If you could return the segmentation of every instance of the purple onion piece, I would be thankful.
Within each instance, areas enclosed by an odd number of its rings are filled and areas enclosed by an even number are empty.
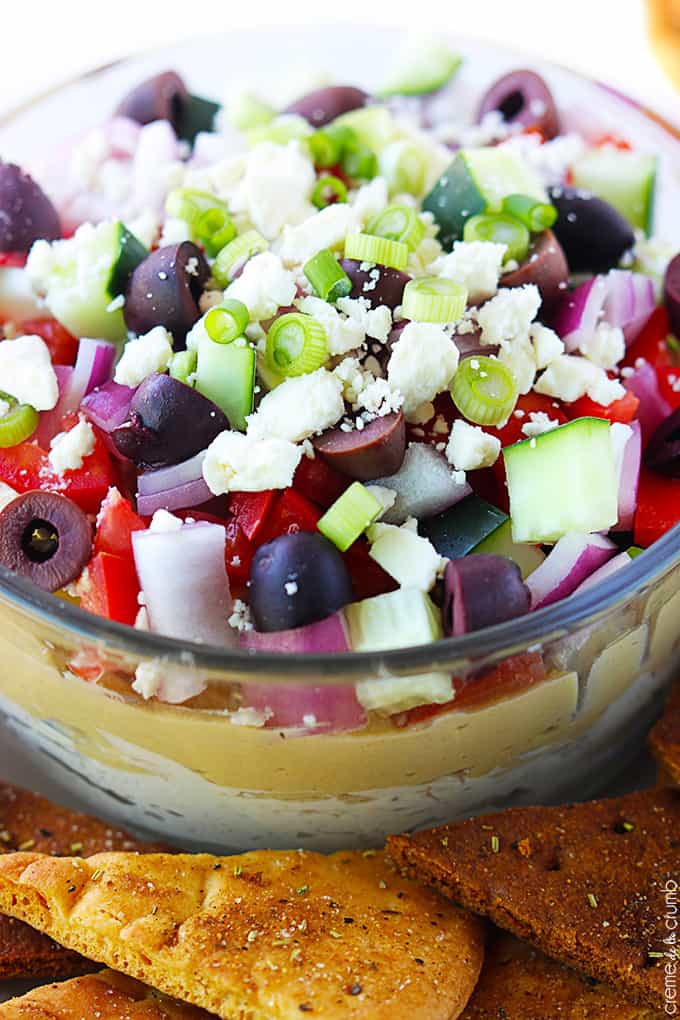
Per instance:
[[[186,335],[200,316],[198,301],[210,274],[210,269],[201,250],[191,242],[186,241],[176,245],[167,246],[154,251],[136,267],[130,279],[126,292],[124,311],[127,328],[138,334],[144,334],[157,325],[163,325],[173,336],[175,350],[184,348]]]
[[[489,112],[499,111],[506,123],[520,125],[525,129],[533,129],[539,131],[546,141],[560,135],[560,122],[556,106],[551,91],[542,77],[533,71],[525,69],[519,69],[503,76],[492,85],[482,99],[478,113],[478,122]]]
[[[189,93],[181,77],[175,71],[166,71],[142,82],[126,95],[115,111],[115,116],[126,117],[142,125],[148,124],[158,120],[168,120],[176,132],[181,122],[189,101]]]
[[[659,474],[675,478],[680,478],[680,409],[676,409],[659,425],[650,437],[644,456],[644,460],[647,467]]]
[[[351,86],[336,85],[318,89],[303,96],[287,106],[282,112],[286,114],[293,114],[303,117],[315,128],[321,128],[342,115],[367,105],[371,97],[361,89]]]
[[[37,239],[54,240],[63,236],[58,214],[52,203],[39,186],[31,177],[14,164],[0,162],[0,251],[27,253]]]
[[[519,566],[508,558],[490,554],[477,554],[449,561],[445,574],[445,596],[443,612],[444,627],[447,634],[457,636],[510,620],[529,613],[531,601],[530,591],[522,580]]]

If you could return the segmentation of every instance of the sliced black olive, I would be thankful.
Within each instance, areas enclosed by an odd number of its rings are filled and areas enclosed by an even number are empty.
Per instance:
[[[9,569],[29,579],[44,591],[57,591],[76,579],[81,573],[92,554],[92,528],[85,514],[73,501],[59,494],[40,491],[31,491],[15,497],[0,513],[0,562]]]
[[[520,569],[515,562],[505,557],[491,554],[476,554],[449,561],[445,574],[444,628],[447,634],[456,636],[516,618],[529,612],[531,601],[530,591],[522,580]]]
[[[16,165],[8,163],[0,163],[0,252],[28,252],[34,242],[39,239],[54,240],[63,236],[58,215],[52,203],[36,182]]]
[[[664,299],[669,318],[671,329],[673,333],[676,337],[680,337],[680,253],[670,263],[665,274],[664,285]]]
[[[365,264],[356,260],[343,258],[340,263],[352,282],[351,298],[365,298],[373,308],[385,305],[393,310],[402,303],[404,288],[411,278],[406,274],[394,269],[378,265],[367,268],[362,268]]]
[[[677,409],[665,418],[652,434],[644,453],[644,461],[649,468],[660,474],[680,479],[680,409]]]
[[[527,284],[536,284],[541,294],[543,313],[548,314],[552,311],[567,288],[569,275],[569,268],[565,254],[559,242],[551,230],[546,230],[535,239],[527,258],[517,269],[502,276],[500,282],[501,287],[518,287]]]
[[[318,89],[303,96],[287,106],[282,112],[289,114],[295,114],[305,118],[314,128],[321,128],[343,114],[365,106],[370,100],[369,95],[361,89],[351,86],[336,85]]]
[[[627,220],[610,204],[586,191],[561,186],[550,189],[550,199],[558,212],[558,218],[552,229],[566,256],[570,271],[600,273],[616,267],[624,254],[632,248],[635,242],[633,230]]]
[[[189,100],[189,93],[181,77],[175,71],[167,71],[156,75],[142,82],[129,92],[120,103],[115,111],[116,115],[126,117],[142,125],[148,124],[158,120],[168,120],[176,131]]]
[[[318,533],[301,531],[293,534],[285,534],[262,546],[256,552],[251,566],[250,583],[250,605],[257,630],[265,632],[292,629],[324,619],[351,602],[353,597],[350,575],[342,557],[334,545]]]
[[[542,77],[531,70],[521,69],[506,74],[492,85],[482,99],[478,114],[479,122],[489,112],[498,111],[506,122],[520,124],[526,129],[539,130],[545,139],[552,139],[561,133],[558,113],[551,91]]]
[[[125,321],[128,329],[138,334],[146,333],[155,326],[162,325],[173,335],[175,349],[182,349],[188,332],[200,316],[199,299],[210,274],[208,265],[200,249],[191,242],[186,241],[179,244],[163,247],[152,252],[135,269],[128,284],[124,309]]]
[[[131,403],[127,421],[112,432],[112,439],[119,453],[141,467],[158,467],[183,462],[206,448],[218,434],[229,428],[229,422],[220,408],[193,388],[168,375],[155,374],[144,380],[137,390]]]

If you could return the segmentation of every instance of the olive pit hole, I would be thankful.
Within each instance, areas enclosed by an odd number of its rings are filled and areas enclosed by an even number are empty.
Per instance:
[[[25,554],[32,562],[40,564],[48,561],[55,555],[59,547],[59,534],[54,525],[43,519],[35,518],[25,528],[22,538],[22,548]]]
[[[498,106],[498,110],[506,121],[511,121],[520,114],[525,104],[525,97],[521,91],[515,90],[507,95]]]

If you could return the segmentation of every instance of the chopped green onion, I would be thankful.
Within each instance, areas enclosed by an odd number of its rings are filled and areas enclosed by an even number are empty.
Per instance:
[[[341,166],[346,175],[355,180],[375,178],[378,171],[378,161],[375,152],[360,141],[353,146],[346,148],[341,157]]]
[[[270,123],[276,115],[275,110],[258,98],[245,92],[227,103],[226,110],[227,119],[237,130],[247,131]]]
[[[196,389],[224,411],[232,429],[245,430],[247,425],[246,417],[253,411],[256,372],[256,351],[243,337],[230,344],[216,343],[204,337],[199,346],[196,376]]]
[[[406,244],[411,251],[415,250],[425,236],[425,226],[416,209],[400,204],[394,204],[388,206],[369,221],[366,230],[369,234]]]
[[[463,233],[463,238],[465,242],[482,241],[505,244],[507,249],[504,258],[504,262],[515,260],[521,263],[527,256],[531,240],[529,231],[525,225],[514,217],[503,213],[488,214],[484,213],[470,217],[465,223]]]
[[[363,233],[349,234],[345,241],[345,257],[363,262],[367,262],[382,265],[402,271],[407,267],[409,250],[406,244]]]
[[[412,142],[405,140],[393,141],[383,149],[379,156],[379,173],[386,179],[390,194],[406,193],[417,196],[421,195],[425,187],[427,166],[427,158],[421,149]]]
[[[196,372],[197,364],[197,355],[195,351],[189,350],[185,350],[175,353],[172,357],[169,364],[169,374],[174,378],[186,384],[189,384],[189,378]]]
[[[177,188],[170,192],[166,201],[166,210],[169,216],[183,220],[192,227],[196,225],[204,214],[214,209],[220,209],[228,213],[228,206],[212,193],[188,188]]]
[[[0,393],[0,400],[9,405],[7,412],[0,419],[0,448],[6,448],[15,446],[27,440],[35,431],[39,422],[39,413],[31,406],[27,404],[19,404],[16,400],[6,393]]]
[[[275,320],[268,332],[266,342],[266,362],[271,369],[285,377],[300,376],[314,371],[322,366],[328,358],[328,345],[326,333],[321,323],[309,315],[301,313],[287,313]]]
[[[267,141],[277,144],[285,145],[289,142],[295,140],[303,141],[312,134],[312,129],[307,121],[299,115],[287,114],[278,116],[268,123],[256,126],[247,132],[248,143],[252,146]]]
[[[332,505],[317,524],[319,531],[335,544],[340,551],[344,552],[357,540],[369,525],[375,521],[383,509],[382,505],[365,486],[355,481]]]
[[[345,202],[347,199],[348,189],[344,182],[338,177],[331,175],[324,175],[319,178],[313,191],[311,197],[312,202],[317,208],[321,209],[335,202]]]
[[[207,253],[211,257],[215,257],[236,235],[236,229],[227,210],[219,207],[214,207],[204,212],[194,226],[197,239],[202,242]]]
[[[532,233],[540,233],[552,227],[556,221],[558,213],[555,207],[548,203],[541,202],[530,196],[519,194],[513,194],[503,198],[502,211],[522,222]]]
[[[337,164],[340,159],[343,147],[340,133],[331,133],[321,130],[311,135],[306,141],[315,166],[321,168],[328,168]]]
[[[260,233],[254,230],[250,230],[237,237],[226,245],[217,255],[212,268],[212,274],[215,281],[221,286],[226,286],[234,277],[237,271],[249,258],[268,249],[268,243]]]
[[[338,128],[351,128],[359,142],[376,152],[380,152],[388,143],[394,140],[398,133],[398,129],[393,116],[387,106],[375,105],[361,107],[341,115],[324,130],[334,130]]]
[[[204,322],[205,329],[212,341],[221,344],[231,344],[235,339],[243,334],[250,320],[249,311],[243,303],[235,299],[226,298],[220,305],[213,308],[207,313]]]
[[[332,303],[350,294],[352,287],[351,280],[330,250],[324,249],[318,253],[304,265],[304,273],[318,296],[324,300]]]
[[[495,358],[484,356],[471,356],[462,360],[451,384],[451,393],[454,404],[465,418],[476,424],[494,426],[506,421],[516,405],[518,393],[515,381],[509,369]]]
[[[463,315],[467,302],[467,291],[465,287],[450,280],[437,277],[426,277],[411,281],[406,285],[403,296],[402,311],[404,318],[417,321],[445,323],[457,322]]]
[[[359,142],[359,138],[356,132],[350,127],[336,120],[324,127],[323,133],[332,138],[338,149],[340,155],[347,149],[357,145]]]

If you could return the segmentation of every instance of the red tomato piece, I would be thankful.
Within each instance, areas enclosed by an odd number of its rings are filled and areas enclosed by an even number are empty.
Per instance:
[[[607,406],[597,403],[586,396],[579,399],[564,407],[572,420],[584,417],[594,417],[608,420],[613,423],[629,424],[635,419],[640,402],[633,392],[627,392],[623,398],[614,401]]]
[[[275,489],[259,492],[233,492],[229,498],[229,511],[236,520],[250,542],[254,541],[262,528],[274,503],[276,495]]]
[[[79,343],[78,339],[72,336],[55,318],[36,318],[23,321],[20,326],[23,333],[40,336],[45,342],[50,352],[51,358],[54,364],[70,366],[75,363]]]
[[[23,268],[26,264],[27,258],[27,254],[22,252],[0,252],[0,268]]]
[[[658,365],[656,369],[660,392],[674,411],[680,406],[680,366],[664,365]]]
[[[90,562],[79,585],[81,607],[95,614],[124,624],[133,625],[139,609],[139,584],[133,560],[130,556],[119,556],[104,552],[98,552]]]
[[[643,466],[640,477],[637,506],[634,523],[634,542],[645,549],[661,537],[680,521],[680,479],[670,478],[655,473]]]
[[[108,492],[98,515],[94,547],[96,553],[102,552],[117,556],[132,556],[132,532],[146,529],[146,523],[134,510],[130,501],[123,498],[118,489],[113,487]]]
[[[290,488],[281,492],[276,501],[260,534],[258,544],[263,544],[285,534],[292,534],[302,531],[316,531],[316,525],[322,514],[319,508],[294,489]]]
[[[324,509],[328,509],[343,493],[351,485],[351,480],[330,467],[324,459],[318,455],[313,458],[303,456],[293,478],[293,487],[308,500]]]
[[[485,427],[485,431],[498,437],[504,447],[527,438],[522,431],[523,426],[530,420],[529,416],[533,413],[540,413],[546,415],[552,420],[564,425],[568,420],[564,406],[554,398],[531,391],[519,397],[515,410],[505,425],[500,428]]]
[[[655,367],[672,365],[672,355],[667,343],[667,339],[670,329],[668,314],[664,306],[655,309],[640,334],[626,352],[622,365],[628,367],[634,367],[637,360],[641,358],[647,361]]]
[[[350,573],[355,602],[397,590],[399,586],[395,580],[369,555],[369,545],[365,539],[360,538],[342,555]]]

